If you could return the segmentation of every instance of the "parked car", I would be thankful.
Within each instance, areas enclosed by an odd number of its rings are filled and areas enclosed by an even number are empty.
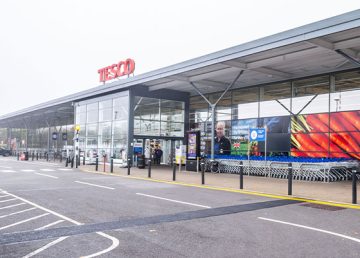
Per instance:
[[[7,157],[11,155],[11,151],[3,148],[0,148],[0,155]]]

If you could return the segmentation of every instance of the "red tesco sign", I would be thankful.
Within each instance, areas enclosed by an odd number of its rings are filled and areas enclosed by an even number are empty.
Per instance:
[[[98,70],[98,72],[100,76],[100,82],[104,82],[110,80],[126,75],[129,75],[133,73],[135,69],[135,61],[129,58],[125,60],[127,61],[120,61],[119,63],[108,66]]]

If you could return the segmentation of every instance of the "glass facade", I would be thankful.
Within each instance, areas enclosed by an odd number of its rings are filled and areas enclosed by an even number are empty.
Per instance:
[[[134,110],[134,135],[153,136],[183,137],[184,137],[185,104],[184,102],[152,98],[142,97],[136,96],[134,102],[135,107]]]
[[[76,103],[76,115],[75,124],[80,125],[79,138],[79,147],[81,151],[85,151],[86,158],[93,158],[97,155],[107,155],[107,157],[114,155],[115,158],[120,159],[127,159],[128,125],[129,114],[128,110],[129,104],[129,99],[128,92],[126,92],[121,94],[109,95],[105,97],[97,98],[82,102]]]
[[[267,155],[277,156],[282,155],[288,156],[317,157],[360,158],[360,104],[359,100],[360,94],[360,70],[340,73],[324,75],[261,86],[233,90],[227,93],[216,108],[215,119],[217,124],[220,120],[225,126],[224,136],[231,141],[231,155],[246,155],[249,151],[251,155],[264,155],[264,142],[249,142],[249,129],[256,127],[265,127],[267,132]],[[208,104],[199,95],[190,98],[190,128],[202,130],[202,139],[205,143],[204,154],[210,154],[211,126],[211,111]],[[215,101],[221,93],[207,94],[208,99]]]

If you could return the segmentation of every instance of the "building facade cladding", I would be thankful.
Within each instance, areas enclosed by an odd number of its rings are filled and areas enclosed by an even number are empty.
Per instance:
[[[217,106],[215,120],[225,122],[225,136],[232,140],[231,155],[246,155],[249,149],[251,155],[264,155],[264,143],[258,142],[249,142],[249,128],[267,126],[267,155],[274,156],[293,156],[327,158],[327,157],[360,159],[360,69],[333,74],[327,74],[308,78],[241,89],[235,89],[227,93]],[[210,154],[211,128],[211,119],[209,106],[201,96],[190,97],[190,128],[203,130],[205,145],[205,154]],[[218,97],[219,93],[205,96],[210,99]]]

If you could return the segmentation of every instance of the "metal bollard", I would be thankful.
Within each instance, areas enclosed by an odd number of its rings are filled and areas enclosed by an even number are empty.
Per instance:
[[[240,172],[239,170],[240,178],[240,189],[243,189],[243,161],[240,161]]]
[[[36,160],[40,159],[39,158],[38,151],[36,154]]]
[[[176,181],[176,159],[174,159],[173,162],[173,181]]]
[[[113,157],[111,157],[110,170],[111,173],[113,173]]]
[[[131,162],[130,164],[131,159],[129,157],[127,160],[127,175],[131,175],[130,174]]]
[[[96,156],[96,165],[95,163],[96,167],[95,165],[95,171],[98,171],[98,156]]]
[[[68,158],[67,156],[65,163],[65,167],[68,167]]]
[[[19,160],[19,153],[17,153],[17,160]]]
[[[75,160],[75,165],[77,169],[78,167],[78,159],[79,159],[78,155],[76,155]]]
[[[71,168],[75,167],[74,166],[74,157],[72,157],[71,162]]]
[[[63,158],[62,154],[60,154],[60,163],[62,163],[62,160]]]
[[[32,152],[32,161],[34,161],[34,152]]]
[[[201,162],[201,173],[202,183],[204,186],[205,182],[205,163],[203,159]]]
[[[85,155],[84,153],[83,160],[83,165],[85,165]]]
[[[288,163],[288,195],[292,195],[292,184],[293,172],[292,163]]]
[[[49,161],[49,154],[47,152],[46,156],[46,160]]]
[[[151,161],[149,158],[148,165],[148,178],[151,178]]]
[[[357,172],[357,170],[358,169],[354,168],[352,170],[352,202],[353,204],[357,204],[357,174],[356,176]]]

